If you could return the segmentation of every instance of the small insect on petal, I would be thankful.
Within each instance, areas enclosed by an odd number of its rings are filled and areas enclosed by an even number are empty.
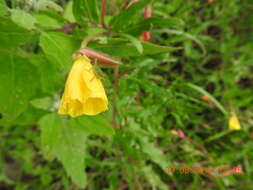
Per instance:
[[[233,113],[229,119],[229,129],[232,130],[240,130],[241,128],[240,123],[235,113]]]
[[[83,115],[96,115],[108,109],[108,102],[103,85],[98,77],[95,73],[89,60],[86,56],[82,55],[78,55],[78,56],[74,58],[74,62],[66,82],[64,92],[60,104],[58,112],[60,114],[66,114],[72,117]]]

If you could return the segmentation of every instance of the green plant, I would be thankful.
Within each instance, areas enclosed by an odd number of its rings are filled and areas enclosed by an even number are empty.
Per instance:
[[[126,1],[120,0],[108,2],[106,11],[99,12],[106,1],[89,0],[35,0],[31,1],[7,0],[0,0],[0,134],[1,138],[0,149],[0,189],[50,189],[54,190],[63,189],[69,190],[74,189],[171,189],[251,189],[252,167],[252,107],[253,99],[252,94],[252,31],[253,15],[250,0],[217,0],[211,3],[201,0],[186,1],[182,0],[140,0],[127,8]],[[103,82],[110,102],[109,111],[97,116],[84,116],[73,118],[57,115],[57,109],[66,78],[72,64],[72,55],[81,47],[83,40],[100,33],[86,45],[97,51],[105,53],[121,62],[119,69],[101,68],[106,76]],[[205,167],[226,165],[243,167],[243,174],[235,174],[224,176],[169,173],[167,167],[172,166],[192,166],[195,165]],[[228,121],[230,112],[236,112],[241,122],[242,131],[228,131]],[[142,13],[145,6],[152,6],[153,12],[152,17],[144,19]],[[151,31],[151,42],[138,40],[143,31]],[[201,96],[207,96],[209,102],[202,101]]]

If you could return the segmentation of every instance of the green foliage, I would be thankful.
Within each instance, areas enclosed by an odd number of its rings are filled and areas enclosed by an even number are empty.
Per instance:
[[[89,1],[91,0],[73,0],[73,13],[77,21],[81,24],[82,24],[86,21],[88,21],[84,19],[87,18],[88,18],[88,20],[95,23],[99,23],[98,8],[97,4],[97,0]]]
[[[147,42],[143,42],[137,41],[136,37],[134,41],[135,42],[129,40],[116,38],[111,38],[113,39],[109,39],[107,44],[100,44],[92,43],[91,41],[90,46],[93,48],[95,48],[101,51],[109,54],[113,56],[117,56],[125,58],[131,56],[141,56],[140,52],[141,51],[136,48],[138,42],[138,48],[142,47],[143,49],[143,54],[148,55],[152,55],[156,54],[169,52],[177,49],[179,48],[162,46]],[[129,35],[127,38],[129,39]],[[117,49],[117,51],[114,50]]]
[[[78,123],[72,120],[61,119],[58,115],[54,114],[48,114],[39,120],[39,124],[41,127],[41,143],[43,152],[46,158],[50,158],[53,156],[57,157],[58,160],[61,161],[68,174],[73,180],[73,182],[82,187],[84,187],[86,182],[86,177],[84,171],[83,173],[85,154],[85,148],[84,150],[85,140],[87,135],[81,130],[76,127]]]
[[[144,189],[161,190],[170,189],[226,189],[251,190],[253,173],[252,132],[252,111],[253,103],[252,88],[253,34],[252,30],[253,16],[251,0],[214,0],[211,4],[206,0],[160,0],[141,0],[127,7],[124,0],[108,1],[104,27],[100,23],[101,0],[38,0],[34,1],[0,0],[0,179],[0,189],[27,190],[31,189],[42,190],[75,190],[84,189],[91,190]],[[113,57],[120,62],[118,77],[112,68],[101,68],[106,77],[103,81],[110,103],[108,112],[95,116],[82,116],[75,118],[57,115],[57,111],[67,75],[72,65],[72,56],[80,47],[83,40],[93,35],[98,35],[86,46]],[[243,173],[220,176],[204,174],[183,174],[178,171],[168,172],[167,167],[199,166],[203,168],[222,166],[238,166],[242,166]],[[232,112],[236,113],[240,121],[242,130],[238,131],[228,131],[228,120]],[[143,11],[146,6],[152,6],[152,17],[143,19]],[[151,40],[147,42],[140,40],[140,35],[145,31],[151,32]]]
[[[7,12],[8,11],[8,7],[6,5],[5,0],[0,0],[0,16],[4,16]]]
[[[15,47],[19,45],[21,45],[25,43],[31,38],[31,34],[30,31],[27,30],[21,27],[20,27],[14,23],[9,19],[0,17],[0,39],[1,43],[0,46],[0,50],[2,50]]]
[[[43,50],[49,60],[50,61],[55,64],[58,64],[59,67],[63,69],[69,69],[71,65],[72,55],[77,48],[78,48],[79,43],[73,37],[60,33],[51,32],[45,33],[47,32],[43,32],[40,36],[40,40],[39,44],[40,46]]]
[[[24,28],[29,29],[27,30],[33,29],[35,28],[36,20],[35,18],[26,12],[22,10],[18,10],[14,9],[12,10],[11,11],[11,18],[13,21],[14,22]]]
[[[113,28],[113,30],[118,31],[123,30],[128,27],[128,26],[131,22],[135,21],[135,18],[137,14],[138,16],[140,12],[146,5],[150,4],[151,0],[147,0],[145,1],[140,1],[136,3],[135,3],[131,6],[122,11],[111,20],[110,24]]]
[[[34,94],[37,86],[35,79],[38,75],[36,73],[35,67],[24,59],[19,57],[12,54],[2,54],[0,58],[1,64],[0,78],[1,84],[0,91],[1,95],[0,102],[2,106],[0,111],[3,115],[3,119],[7,122],[10,122],[16,119],[26,108],[31,98]]]

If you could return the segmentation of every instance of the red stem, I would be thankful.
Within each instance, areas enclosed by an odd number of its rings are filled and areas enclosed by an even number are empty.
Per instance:
[[[105,28],[106,28],[104,20],[104,18],[106,14],[107,0],[102,0],[101,15],[101,25]]]
[[[141,40],[145,41],[149,41],[151,38],[151,36],[150,31],[144,31],[140,37]],[[144,15],[145,20],[146,19],[150,17],[151,17],[152,13],[152,7],[151,6],[147,6],[146,8],[145,6]]]

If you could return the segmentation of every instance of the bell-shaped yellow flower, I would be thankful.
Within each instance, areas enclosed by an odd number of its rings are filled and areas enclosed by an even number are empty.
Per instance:
[[[233,113],[230,118],[229,121],[229,129],[232,130],[240,130],[241,128],[240,123],[235,113]]]
[[[58,112],[60,114],[68,114],[73,117],[79,116],[84,114],[89,115],[95,115],[100,113],[108,109],[108,102],[106,94],[103,86],[98,75],[94,71],[89,59],[85,55],[80,55],[74,59],[74,63],[66,81],[64,92],[61,100]]]

